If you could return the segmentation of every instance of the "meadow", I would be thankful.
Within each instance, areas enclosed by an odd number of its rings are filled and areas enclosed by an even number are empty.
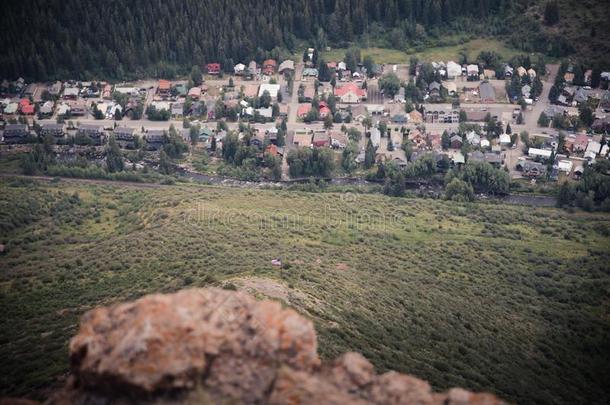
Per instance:
[[[116,185],[74,180],[46,182],[0,178],[0,242],[6,246],[0,264],[0,395],[41,397],[64,379],[68,370],[67,341],[76,332],[79,316],[92,307],[133,299],[152,292],[168,292],[190,287],[218,286],[230,289],[243,288],[257,295],[279,299],[316,322],[322,356],[330,359],[347,350],[360,351],[381,371],[393,369],[427,379],[437,390],[452,386],[491,391],[508,400],[520,403],[609,403],[607,380],[610,371],[609,270],[610,215],[487,203],[462,204],[424,198],[394,198],[373,194],[247,189],[197,185]],[[271,265],[273,259],[281,259],[282,267]]]
[[[394,49],[374,47],[365,47],[361,49],[361,53],[362,57],[371,56],[376,63],[395,64],[408,64],[411,57],[414,56],[420,60],[425,62],[442,61],[446,62],[450,60],[458,62],[460,59],[460,53],[465,53],[470,61],[475,61],[480,52],[493,50],[499,54],[504,60],[508,60],[513,57],[524,53],[512,48],[502,41],[494,38],[479,38],[458,43],[454,45],[429,47],[421,51],[411,49],[404,51]],[[346,48],[335,48],[328,51],[323,51],[321,54],[325,61],[341,61],[345,56]],[[297,52],[294,56],[296,60],[300,60],[302,56],[302,52]]]

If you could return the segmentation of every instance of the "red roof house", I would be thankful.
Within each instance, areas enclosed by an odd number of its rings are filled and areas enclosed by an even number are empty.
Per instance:
[[[277,67],[277,63],[276,61],[272,59],[268,59],[263,62],[263,68],[262,70],[264,75],[273,75],[275,72]]]
[[[585,134],[580,134],[576,136],[576,137],[573,144],[573,151],[578,152],[582,152],[586,150],[589,141],[589,137]]]
[[[34,106],[30,103],[29,99],[24,98],[20,100],[19,104],[19,108],[22,114],[29,115],[30,115],[34,114],[34,110],[35,110]]]
[[[319,115],[321,119],[323,119],[327,117],[327,116],[331,114],[331,111],[326,102],[322,101],[319,104]]]
[[[307,116],[312,107],[311,104],[300,104],[297,110],[297,117],[302,119],[303,118]]]
[[[269,144],[265,150],[265,153],[271,154],[273,156],[278,156],[279,154],[278,147],[274,144]]]
[[[171,83],[167,80],[159,80],[157,92],[162,95],[166,95],[169,94]]]
[[[354,83],[348,83],[340,87],[336,87],[334,92],[336,97],[338,97],[342,103],[358,103],[364,99],[366,99],[366,90],[360,88]]]
[[[208,63],[206,66],[207,73],[211,75],[216,75],[220,74],[221,67],[220,63]]]

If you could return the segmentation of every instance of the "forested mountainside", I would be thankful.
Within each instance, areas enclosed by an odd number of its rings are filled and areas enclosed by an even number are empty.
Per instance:
[[[168,76],[189,69],[194,64],[217,61],[228,67],[237,62],[279,55],[283,51],[293,51],[300,39],[318,47],[323,45],[344,46],[353,41],[401,49],[448,44],[465,35],[513,35],[513,42],[527,51],[539,50],[560,56],[572,49],[560,34],[548,41],[535,18],[529,16],[527,26],[514,20],[525,16],[529,1],[523,0],[262,0],[253,1],[233,0],[111,0],[103,2],[84,2],[80,0],[4,0],[1,5],[0,22],[3,32],[0,38],[0,77],[15,78],[19,76],[40,79],[101,76],[122,79],[141,75]],[[521,37],[534,39],[534,43]]]

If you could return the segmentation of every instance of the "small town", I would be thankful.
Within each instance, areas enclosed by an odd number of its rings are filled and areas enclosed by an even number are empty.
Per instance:
[[[421,62],[414,58],[404,64],[377,64],[369,57],[362,58],[358,50],[348,50],[343,60],[323,62],[316,49],[308,48],[300,61],[268,59],[222,67],[218,62],[193,67],[190,77],[180,80],[153,80],[122,83],[72,81],[28,84],[22,79],[1,82],[0,91],[3,124],[1,152],[5,156],[33,150],[34,144],[48,142],[57,158],[66,167],[88,163],[103,166],[111,139],[121,151],[118,167],[141,171],[146,165],[168,174],[176,170],[250,180],[284,180],[313,177],[325,178],[367,175],[367,169],[388,165],[401,172],[425,158],[433,160],[440,170],[459,167],[467,162],[485,162],[508,173],[511,179],[536,181],[579,180],[587,166],[609,156],[606,135],[610,129],[610,72],[595,72],[577,64],[545,64],[542,58],[517,57],[503,62],[492,52],[481,52],[477,62],[460,64],[453,61]],[[325,164],[310,163],[317,158]]]
[[[0,330],[0,405],[171,405],[188,404],[327,405],[575,405],[610,404],[610,266],[610,0],[169,0],[143,1],[22,0],[0,2]]]

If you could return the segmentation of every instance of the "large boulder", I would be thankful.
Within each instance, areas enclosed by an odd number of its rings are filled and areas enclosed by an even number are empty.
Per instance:
[[[312,322],[276,302],[258,301],[247,294],[216,289],[191,289],[172,294],[146,296],[134,302],[94,309],[83,316],[79,332],[70,343],[71,377],[65,387],[49,400],[48,404],[129,403],[244,403],[303,404],[307,403],[364,404],[502,404],[494,395],[472,393],[455,388],[444,394],[434,394],[427,382],[395,372],[377,375],[372,364],[358,353],[347,353],[331,363],[321,364],[317,354],[317,341]]]

